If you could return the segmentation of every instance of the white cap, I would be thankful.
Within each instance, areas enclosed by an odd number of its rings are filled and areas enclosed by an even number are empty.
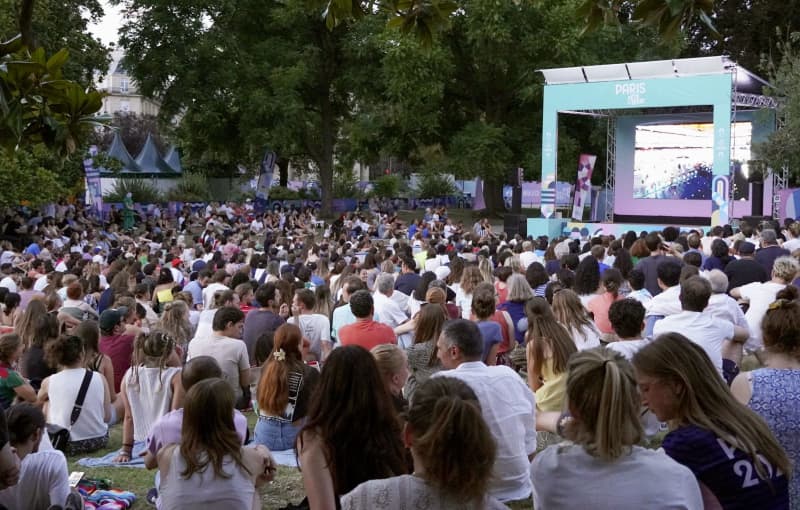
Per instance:
[[[444,265],[438,267],[434,270],[435,276],[436,274],[436,279],[443,280],[445,280],[449,275],[451,271],[449,267]]]

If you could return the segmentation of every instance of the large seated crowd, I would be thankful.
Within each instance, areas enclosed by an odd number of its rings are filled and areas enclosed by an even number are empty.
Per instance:
[[[143,464],[157,473],[147,500],[164,509],[257,508],[279,464],[299,463],[306,497],[286,509],[491,509],[530,499],[537,510],[569,508],[800,509],[800,300],[800,224],[792,221],[627,233],[619,237],[574,230],[554,239],[496,233],[486,218],[467,226],[449,217],[446,208],[426,209],[408,224],[387,207],[347,213],[327,223],[311,209],[256,212],[251,202],[183,209],[174,217],[153,205],[131,225],[115,207],[102,222],[71,203],[5,210],[0,228],[0,428],[0,509],[84,508],[80,496],[70,485],[65,454],[92,463],[109,445],[109,427],[122,427],[121,448],[108,456],[108,465]],[[247,412],[258,416],[250,430]]]

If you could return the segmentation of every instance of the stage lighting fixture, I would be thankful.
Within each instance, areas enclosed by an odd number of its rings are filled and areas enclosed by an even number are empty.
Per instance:
[[[567,67],[569,68],[550,69],[540,70],[544,75],[547,85],[565,84],[574,83],[585,83],[586,79],[584,75],[582,67]]]
[[[629,80],[630,78],[625,64],[611,64],[607,65],[602,65],[584,66],[583,69],[588,82],[616,81],[621,80]]]

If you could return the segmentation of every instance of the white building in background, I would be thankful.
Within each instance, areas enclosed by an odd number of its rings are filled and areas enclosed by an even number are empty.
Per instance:
[[[134,113],[140,115],[157,115],[161,105],[152,99],[146,98],[139,93],[136,83],[121,64],[124,54],[121,49],[113,49],[111,56],[111,61],[108,71],[102,76],[98,75],[97,80],[98,90],[107,94],[103,99],[103,107],[99,113],[103,115],[111,115],[117,112]]]

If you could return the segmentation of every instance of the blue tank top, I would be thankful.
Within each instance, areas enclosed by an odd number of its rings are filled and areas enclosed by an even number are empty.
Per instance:
[[[760,479],[751,458],[744,452],[732,446],[709,430],[692,425],[678,428],[667,434],[662,445],[668,455],[691,470],[699,481],[706,485],[719,501],[724,510],[746,510],[759,509],[780,510],[789,509],[788,483],[786,476],[768,463],[762,463],[770,477],[768,482]]]
[[[780,369],[772,369],[764,368],[752,372],[752,395],[748,406],[763,418],[795,466],[789,485],[790,500],[794,508],[800,508],[800,471],[798,463],[800,459],[800,396],[800,370]]]

